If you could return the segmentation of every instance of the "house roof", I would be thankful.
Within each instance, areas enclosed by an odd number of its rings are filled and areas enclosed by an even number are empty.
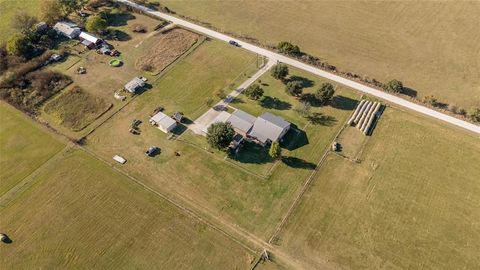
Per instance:
[[[53,28],[58,32],[59,32],[71,38],[78,36],[79,32],[80,34],[80,29],[76,24],[68,22],[57,22],[54,26]]]
[[[145,85],[145,82],[138,77],[135,77],[125,85],[125,89],[130,92],[134,93],[137,89],[137,88],[142,87]]]
[[[236,111],[231,114],[231,115],[226,121],[231,123],[234,128],[246,133],[250,130],[254,123],[256,119],[255,117],[245,112],[240,110],[236,110]]]
[[[90,46],[90,45],[95,43],[92,42],[87,40],[83,40],[81,43],[86,46]]]
[[[223,123],[227,121],[227,120],[231,115],[231,114],[225,111],[223,111],[218,115],[207,125],[206,124],[202,130],[204,133],[208,133],[208,129],[212,124],[216,123],[223,122]]]
[[[176,125],[176,121],[168,116],[162,112],[158,112],[158,113],[151,117],[150,120],[151,121],[155,122],[157,125],[162,127],[168,130],[171,128]]]
[[[85,32],[81,32],[79,36],[81,38],[85,40],[87,40],[93,43],[96,43],[101,40],[102,39],[100,39],[89,33]]]
[[[274,115],[270,113],[264,113],[255,120],[253,127],[249,133],[249,136],[256,138],[259,142],[265,143],[269,140],[273,142],[279,140],[284,130],[289,128],[290,124],[282,118]]]

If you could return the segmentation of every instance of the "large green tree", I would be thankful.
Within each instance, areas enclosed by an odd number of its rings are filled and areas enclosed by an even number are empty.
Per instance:
[[[285,89],[287,93],[293,96],[297,96],[297,97],[301,96],[301,95],[303,91],[303,86],[302,82],[298,81],[291,81],[286,84],[286,88]]]
[[[249,98],[253,100],[258,100],[262,97],[264,92],[262,88],[257,84],[252,84],[245,89],[243,93]]]
[[[231,124],[227,122],[227,123],[220,122],[218,123],[211,124],[207,131],[207,140],[210,146],[216,149],[222,150],[226,150],[227,148],[230,144],[232,140],[235,133],[233,128]]]
[[[60,6],[62,12],[64,16],[66,16],[74,12],[80,11],[87,2],[87,0],[57,0]]]
[[[85,26],[86,30],[90,32],[98,32],[106,29],[108,25],[105,19],[104,19],[97,15],[93,16],[90,16],[87,20]]]
[[[288,66],[284,64],[278,64],[273,67],[272,66],[271,73],[272,77],[273,77],[276,79],[284,80],[289,73]]]
[[[286,41],[283,41],[279,43],[278,42],[277,49],[282,53],[296,56],[301,54],[301,52],[298,46]]]
[[[332,98],[333,97],[335,92],[334,88],[332,84],[327,82],[328,83],[322,83],[321,87],[318,89],[315,95],[316,98],[320,104],[325,104],[329,102]]]

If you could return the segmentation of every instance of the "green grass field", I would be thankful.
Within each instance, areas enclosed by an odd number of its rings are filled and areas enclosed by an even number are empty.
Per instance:
[[[19,182],[40,166],[47,160],[60,151],[64,146],[64,144],[56,140],[39,126],[31,124],[29,119],[20,112],[13,108],[3,102],[0,102],[0,196],[12,188]]]
[[[40,7],[41,0],[0,0],[0,43],[7,40],[10,35],[14,33],[14,30],[10,27],[12,26],[11,22],[13,17],[15,16],[17,12],[26,12],[33,16],[37,15]]]
[[[291,200],[317,163],[324,151],[351,112],[351,108],[343,109],[328,106],[324,108],[314,108],[335,119],[324,125],[314,125],[306,127],[306,120],[298,117],[293,111],[281,113],[291,120],[301,129],[305,129],[305,134],[301,135],[291,149],[284,149],[284,155],[288,157],[286,163],[280,162],[276,165],[267,178],[256,176],[269,171],[272,166],[270,162],[249,163],[224,159],[225,154],[206,151],[205,137],[191,134],[189,130],[177,140],[168,140],[166,134],[148,124],[149,115],[156,106],[164,106],[166,114],[170,114],[177,110],[183,111],[187,117],[193,120],[208,109],[203,104],[204,98],[213,94],[215,90],[229,84],[232,78],[236,77],[239,69],[232,70],[220,61],[231,64],[235,61],[224,61],[234,56],[236,51],[227,45],[213,41],[203,45],[177,65],[154,85],[153,89],[141,95],[87,138],[87,147],[107,159],[116,154],[123,156],[129,161],[121,168],[155,189],[184,201],[201,212],[236,224],[266,239],[274,229]],[[284,89],[282,83],[270,81],[268,73],[261,80],[270,83],[267,94],[283,97]],[[146,149],[153,145],[161,147],[161,154],[153,158],[146,157],[144,153]],[[141,120],[140,135],[133,135],[128,132],[131,122],[135,119]],[[338,89],[338,95],[343,95],[342,104],[348,99],[354,102],[355,93],[344,89]],[[260,104],[245,102],[244,109],[252,113],[261,111]],[[321,80],[309,76],[319,87]],[[294,107],[296,100],[288,97]],[[225,55],[222,54],[220,48],[225,48]],[[174,152],[179,152],[181,156],[176,156]],[[298,73],[299,76],[308,74]]]
[[[439,2],[425,1],[416,2],[408,1],[260,1],[253,0],[241,1],[189,1],[167,0],[160,3],[181,14],[209,23],[222,30],[239,34],[251,36],[265,43],[276,44],[280,41],[287,40],[299,45],[302,50],[326,60],[341,69],[385,81],[395,78],[404,82],[405,86],[418,91],[418,97],[433,94],[441,101],[467,108],[471,106],[480,106],[480,84],[478,54],[480,50],[480,37],[477,33],[480,22],[480,1],[443,1]]]
[[[479,221],[480,189],[480,146],[478,138],[415,115],[394,109],[387,108],[362,154],[360,165],[331,153],[279,238],[278,244],[295,256],[313,264],[329,266],[333,268],[361,269],[474,269],[479,265],[480,239]]]
[[[3,233],[7,233],[13,242],[0,245],[0,251],[3,255],[0,260],[3,268],[56,268],[137,269],[141,268],[190,269],[246,269],[255,257],[240,246],[202,223],[182,214],[178,209],[156,195],[146,190],[104,164],[80,150],[71,149],[56,162],[41,168],[37,185],[1,211],[0,225]]]

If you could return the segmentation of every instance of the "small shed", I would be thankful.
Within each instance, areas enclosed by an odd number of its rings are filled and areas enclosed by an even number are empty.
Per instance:
[[[86,40],[95,44],[96,45],[98,45],[102,43],[103,41],[102,39],[98,38],[91,34],[86,32],[82,32],[79,34],[79,38],[83,40]]]
[[[141,88],[145,86],[145,82],[140,78],[139,77],[135,77],[124,86],[125,90],[129,92],[134,94]]]
[[[176,121],[168,116],[162,112],[159,112],[155,114],[155,115],[151,117],[149,121],[151,124],[156,126],[161,130],[166,133],[170,132],[176,127],[177,123]]]
[[[176,122],[181,123],[183,119],[183,114],[179,112],[175,112],[172,116],[172,117]]]

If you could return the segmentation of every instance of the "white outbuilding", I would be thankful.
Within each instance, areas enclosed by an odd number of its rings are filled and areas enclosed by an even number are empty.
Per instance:
[[[149,122],[153,125],[157,126],[159,129],[166,133],[170,132],[176,127],[177,123],[176,121],[162,112],[158,112],[150,118]]]

